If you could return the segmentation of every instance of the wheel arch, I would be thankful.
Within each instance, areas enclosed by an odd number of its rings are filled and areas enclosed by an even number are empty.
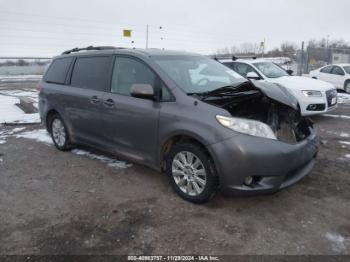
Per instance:
[[[166,167],[166,158],[171,149],[175,144],[179,143],[183,143],[187,142],[195,145],[202,149],[211,159],[213,162],[214,166],[216,166],[215,163],[214,158],[212,154],[203,139],[195,135],[190,134],[186,133],[177,133],[179,134],[174,134],[166,139],[165,139],[161,145],[159,157],[161,171],[165,171]]]
[[[48,110],[48,111],[45,118],[45,126],[48,132],[51,133],[50,126],[49,127],[50,121],[50,119],[56,114],[60,115],[60,114],[57,110],[53,109],[52,109]]]
[[[344,90],[346,86],[349,82],[350,84],[350,77],[348,80],[347,78],[344,82]]]

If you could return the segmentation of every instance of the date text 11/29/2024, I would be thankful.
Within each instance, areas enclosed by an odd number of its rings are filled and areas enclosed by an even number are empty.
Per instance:
[[[148,256],[142,255],[144,256],[128,256],[128,261],[220,261],[219,257],[215,256],[200,255],[196,256]]]

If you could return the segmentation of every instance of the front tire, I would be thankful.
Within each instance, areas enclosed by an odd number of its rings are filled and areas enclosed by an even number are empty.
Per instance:
[[[203,203],[209,201],[214,195],[216,191],[215,185],[216,183],[215,168],[211,158],[201,147],[190,143],[179,143],[172,147],[167,157],[166,164],[166,172],[169,178],[171,186],[179,196],[188,201],[195,203]]]
[[[50,119],[50,129],[51,137],[56,148],[62,151],[66,151],[70,149],[69,146],[69,135],[66,126],[63,121],[59,114],[54,114]]]

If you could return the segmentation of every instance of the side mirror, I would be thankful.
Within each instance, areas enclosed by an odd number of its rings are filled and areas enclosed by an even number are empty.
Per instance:
[[[153,87],[149,84],[133,84],[131,87],[131,96],[138,98],[149,99],[153,100],[155,97],[155,95]]]
[[[261,79],[259,75],[255,72],[248,72],[246,76],[247,80],[248,79],[260,80]]]
[[[289,69],[285,71],[287,72],[287,73],[292,76],[294,72],[293,70]]]

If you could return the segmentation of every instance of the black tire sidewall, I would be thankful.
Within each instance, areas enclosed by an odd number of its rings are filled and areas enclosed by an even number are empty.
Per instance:
[[[50,118],[49,125],[50,134],[53,142],[56,148],[62,151],[66,151],[69,150],[69,138],[70,138],[68,133],[66,125],[62,118],[57,113]],[[53,136],[52,127],[53,122],[56,118],[57,119],[61,121],[64,127],[64,129],[66,136],[65,144],[63,146],[59,146],[56,142]]]
[[[350,80],[347,80],[344,85],[344,87],[345,93],[350,94],[350,89],[349,87],[349,91],[348,93],[347,86],[349,86],[350,88]]]
[[[190,143],[180,143],[173,146],[167,156],[166,161],[166,173],[169,179],[170,183],[172,187],[179,196],[188,201],[195,203],[203,203],[209,201],[214,195],[216,191],[215,186],[216,179],[215,178],[215,169],[211,159],[209,155],[202,149],[198,146],[194,145]],[[202,162],[206,171],[206,185],[203,191],[199,195],[195,196],[190,196],[185,193],[179,188],[174,179],[172,173],[172,163],[174,158],[177,153],[182,151],[187,151],[192,153],[198,157]]]

